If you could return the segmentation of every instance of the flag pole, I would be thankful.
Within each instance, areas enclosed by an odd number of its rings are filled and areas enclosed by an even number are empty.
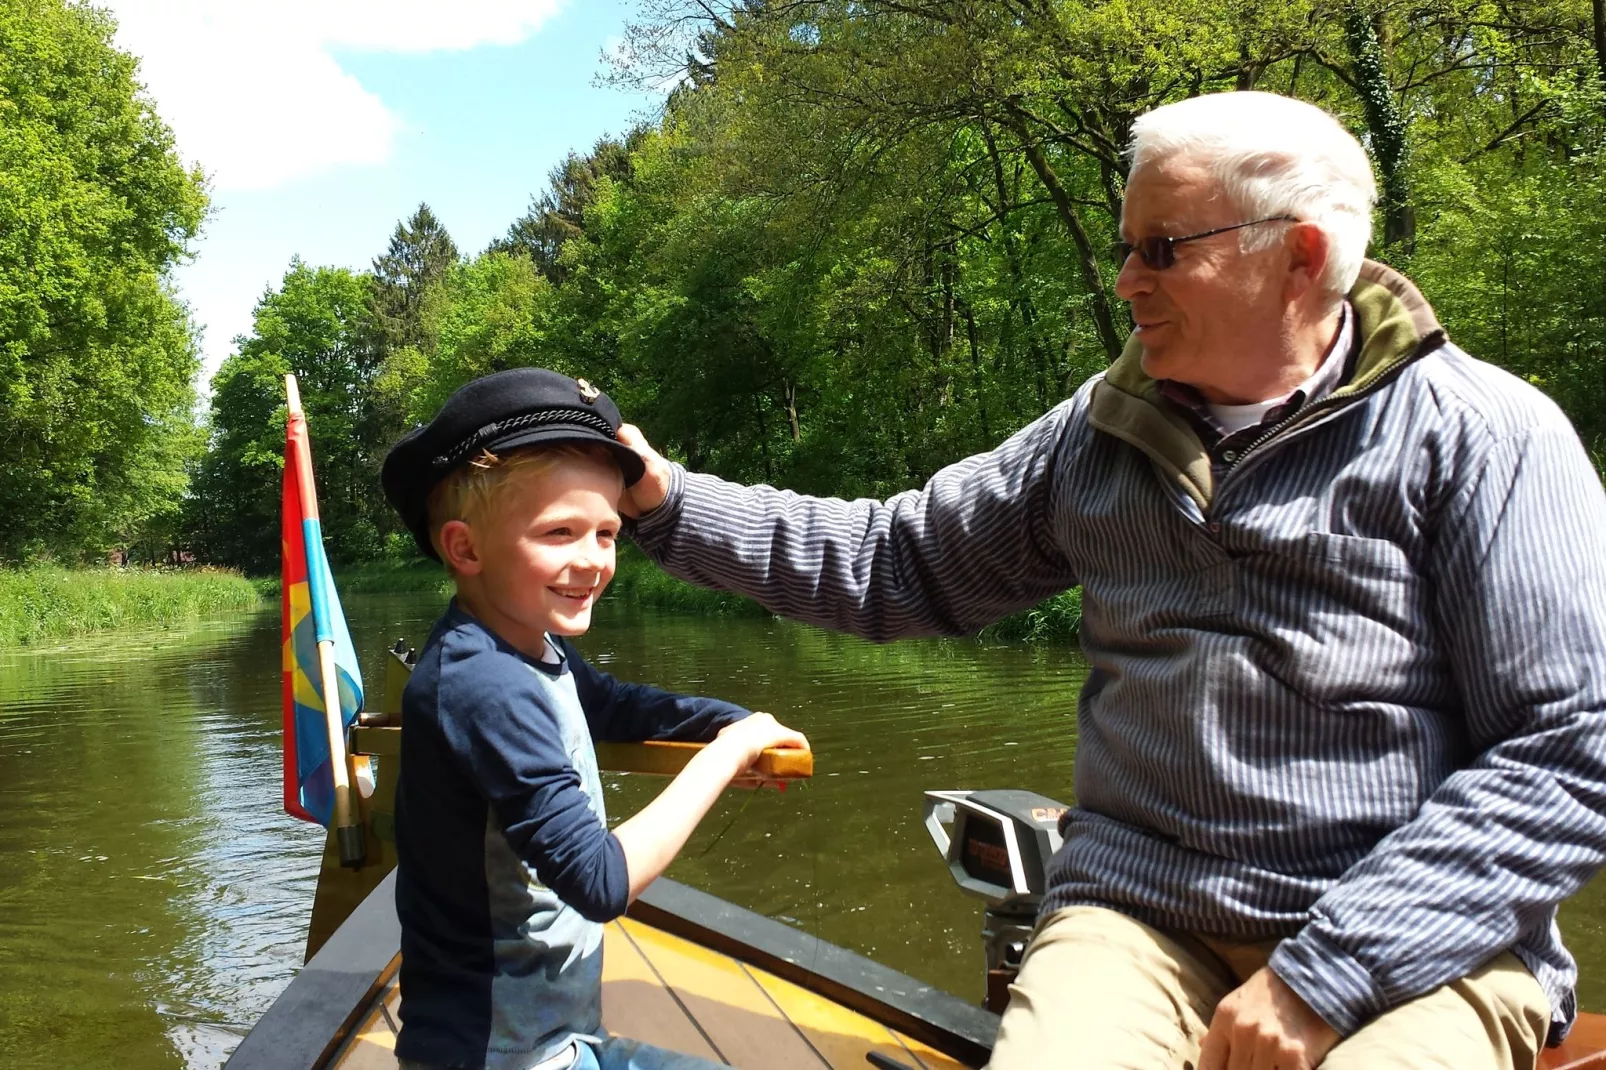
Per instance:
[[[363,829],[356,819],[357,808],[345,740],[334,658],[334,640],[321,637],[317,645],[321,688],[325,709],[325,722],[333,781],[333,810],[331,825],[335,829],[342,866],[360,869],[366,857]],[[309,457],[299,481],[304,517],[317,517],[316,496]],[[295,375],[285,374],[289,419],[305,419]],[[313,574],[309,561],[309,593]]]

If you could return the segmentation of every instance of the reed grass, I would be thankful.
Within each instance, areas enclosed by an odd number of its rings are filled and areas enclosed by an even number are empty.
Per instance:
[[[235,572],[215,569],[72,569],[42,564],[21,569],[0,569],[0,648],[30,645],[113,629],[141,626],[168,626],[259,606],[262,597],[253,583]]]
[[[1081,588],[1075,588],[1053,596],[1031,609],[1013,615],[983,629],[977,637],[983,641],[1006,641],[1044,643],[1074,644],[1078,640],[1082,617]]]
[[[675,613],[759,617],[769,612],[751,599],[730,593],[705,589],[680,581],[659,569],[634,544],[620,543],[616,574],[604,598],[617,605],[649,607]],[[435,562],[418,559],[407,561],[378,561],[335,567],[336,585],[342,596],[367,593],[425,593],[451,595],[453,584],[440,565]],[[1074,588],[987,627],[976,638],[988,642],[1076,643],[1081,623],[1081,591]],[[265,597],[277,597],[278,578],[270,577],[253,581]]]
[[[441,564],[423,559],[414,559],[405,561],[384,560],[339,567],[334,570],[337,587],[342,594],[425,593],[450,595],[454,589],[452,581]]]
[[[769,612],[751,599],[725,592],[706,590],[678,580],[659,569],[632,545],[623,545],[619,552],[617,573],[606,597],[617,598],[621,603],[654,607],[674,612],[748,616],[764,616]],[[1062,592],[1027,610],[1004,619],[983,629],[977,639],[988,642],[1020,642],[1074,644],[1078,639],[1082,614],[1080,588]]]
[[[769,612],[751,599],[726,592],[705,589],[684,582],[662,571],[632,544],[621,544],[616,574],[604,598],[623,604],[652,607],[672,612],[736,616],[767,616]]]

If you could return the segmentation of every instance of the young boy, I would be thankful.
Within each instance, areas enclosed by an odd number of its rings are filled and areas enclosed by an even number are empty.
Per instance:
[[[431,423],[405,437],[389,452],[382,474],[385,493],[426,553],[445,562],[457,594],[424,645],[404,695],[401,773],[397,798],[397,907],[402,929],[401,1028],[396,1050],[403,1067],[503,1070],[689,1070],[714,1064],[605,1035],[600,1022],[602,928],[663,871],[719,794],[769,747],[807,747],[804,736],[734,705],[621,682],[589,666],[565,639],[587,631],[593,606],[614,573],[620,494],[643,473],[640,457],[614,439],[620,416],[610,400],[587,384],[542,369],[514,369],[480,379],[455,392]],[[611,833],[607,827],[592,740],[712,739],[654,801]]]

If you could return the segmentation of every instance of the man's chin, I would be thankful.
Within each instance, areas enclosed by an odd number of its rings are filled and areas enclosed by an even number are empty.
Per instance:
[[[1176,362],[1171,359],[1166,347],[1144,344],[1141,353],[1141,368],[1146,375],[1155,380],[1175,378]]]

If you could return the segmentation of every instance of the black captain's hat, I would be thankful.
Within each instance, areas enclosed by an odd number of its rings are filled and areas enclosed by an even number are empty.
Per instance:
[[[599,445],[608,448],[622,471],[626,487],[635,483],[645,474],[641,456],[615,438],[621,419],[615,403],[588,383],[542,368],[514,368],[477,379],[456,390],[429,423],[405,434],[388,452],[380,474],[384,493],[427,556],[439,560],[428,535],[427,495],[448,473],[484,450],[499,452],[527,446],[564,444]]]

